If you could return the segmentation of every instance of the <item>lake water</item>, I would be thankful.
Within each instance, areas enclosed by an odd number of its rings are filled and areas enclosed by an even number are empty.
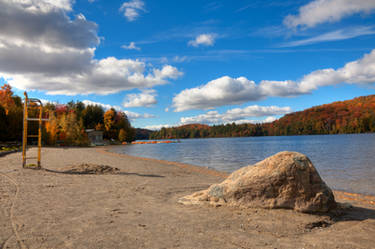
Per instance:
[[[136,156],[180,162],[207,167],[222,171],[231,172],[241,167],[253,164],[281,151],[295,151],[300,152],[308,156],[318,170],[321,176],[332,189],[364,194],[375,195],[375,134],[351,134],[349,135],[325,135],[303,136],[257,137],[229,138],[189,139],[181,140],[181,143],[161,144],[145,144],[127,145],[114,148],[112,152],[122,153]]]

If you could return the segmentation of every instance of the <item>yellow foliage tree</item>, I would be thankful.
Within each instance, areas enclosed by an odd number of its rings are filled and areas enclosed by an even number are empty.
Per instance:
[[[125,130],[124,129],[120,129],[119,133],[118,138],[120,142],[124,142],[126,139],[127,135]]]
[[[104,113],[104,123],[105,129],[108,133],[111,130],[115,123],[116,112],[113,108],[111,109],[110,109]]]

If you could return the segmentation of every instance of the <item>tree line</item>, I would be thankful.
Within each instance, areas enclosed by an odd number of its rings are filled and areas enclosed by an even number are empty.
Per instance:
[[[96,105],[85,105],[81,102],[74,102],[72,101],[66,104],[60,104],[48,103],[43,106],[43,116],[50,120],[44,123],[42,133],[43,135],[42,140],[45,145],[55,145],[57,144],[82,146],[90,144],[85,130],[92,129],[102,131],[105,139],[123,142],[130,142],[135,140],[135,131],[125,113],[114,109],[110,109],[106,111],[100,106]],[[6,84],[0,88],[0,141],[22,141],[23,109],[22,99],[18,96],[14,95],[10,85]],[[29,134],[37,134],[37,122],[29,122]],[[38,111],[30,107],[29,116],[36,117]]]
[[[236,123],[209,126],[200,124],[187,125],[169,128],[164,128],[150,134],[150,139],[165,139],[188,138],[232,137],[263,136],[302,135],[329,134],[339,134],[360,133],[375,132],[375,95],[360,97],[345,101],[341,101],[314,107],[298,112],[291,113],[271,123],[264,123],[252,124],[248,123],[242,124],[234,124]]]

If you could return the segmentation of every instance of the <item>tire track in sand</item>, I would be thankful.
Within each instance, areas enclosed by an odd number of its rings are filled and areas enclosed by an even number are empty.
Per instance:
[[[15,203],[18,197],[18,195],[20,191],[19,185],[16,180],[15,180],[11,177],[5,174],[0,172],[0,176],[1,175],[8,179],[16,188],[16,192],[13,198],[12,197],[12,202],[10,210],[10,218],[14,235],[15,235],[17,242],[21,249],[27,249],[27,248],[20,238],[17,229],[17,227],[14,220],[14,211]],[[3,247],[5,249],[12,236],[11,236],[4,242]]]

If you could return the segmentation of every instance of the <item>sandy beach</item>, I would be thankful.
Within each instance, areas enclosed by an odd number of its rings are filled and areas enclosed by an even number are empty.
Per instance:
[[[375,197],[335,191],[336,201],[350,203],[354,206],[334,215],[315,215],[299,213],[288,210],[240,209],[226,207],[200,206],[184,206],[177,202],[179,198],[199,190],[208,188],[211,184],[223,181],[227,174],[200,167],[171,162],[140,158],[108,152],[103,148],[44,148],[42,154],[42,167],[49,170],[22,169],[20,152],[0,157],[0,248],[168,248],[325,248],[375,248]],[[82,163],[101,164],[119,168],[115,174],[90,175],[62,173],[64,167]]]

